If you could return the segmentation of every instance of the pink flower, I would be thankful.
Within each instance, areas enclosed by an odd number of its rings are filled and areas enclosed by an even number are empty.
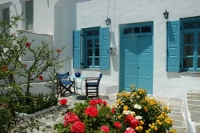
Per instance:
[[[104,125],[105,126],[101,126],[100,130],[104,132],[105,133],[109,133],[109,127]]]
[[[43,80],[43,76],[41,74],[38,78],[41,80]]]
[[[60,105],[66,105],[67,103],[67,99],[64,98],[59,101]]]
[[[94,117],[98,115],[98,111],[96,107],[94,106],[89,106],[91,107],[87,107],[85,110],[85,114],[91,116],[89,117]]]
[[[114,126],[119,129],[120,128],[122,127],[121,123],[119,122],[114,122]]]
[[[138,118],[137,120],[135,117],[134,117],[130,115],[127,115],[125,118],[125,123],[126,121],[129,125],[131,127],[135,129],[139,124]]]
[[[66,125],[66,126],[73,123],[77,121],[80,121],[79,117],[74,113],[72,112],[68,112],[64,117],[64,122]]]
[[[25,43],[26,47],[30,48],[31,43],[27,42],[26,41],[26,45]]]
[[[127,128],[124,133],[137,133],[132,129],[134,128]]]
[[[76,121],[71,127],[70,129],[71,133],[84,133],[85,127],[84,128],[84,123],[80,121]]]

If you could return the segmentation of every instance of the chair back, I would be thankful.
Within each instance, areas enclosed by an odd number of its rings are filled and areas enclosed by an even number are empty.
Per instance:
[[[68,78],[69,74],[69,72],[65,72],[67,73],[61,74],[57,73],[57,78],[60,79],[64,79]]]
[[[102,77],[103,76],[101,72],[98,79],[98,84],[99,84]]]

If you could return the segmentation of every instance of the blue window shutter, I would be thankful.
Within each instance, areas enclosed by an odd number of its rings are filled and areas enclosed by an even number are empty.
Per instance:
[[[73,67],[76,68],[81,68],[81,34],[80,30],[76,30],[78,31],[74,31],[73,34]]]
[[[110,35],[109,28],[107,27],[103,27],[105,28],[100,28],[100,69],[107,70],[110,68],[110,57],[109,53],[110,41]]]
[[[180,70],[180,21],[169,21],[171,22],[167,22],[167,71],[172,72],[179,72]]]

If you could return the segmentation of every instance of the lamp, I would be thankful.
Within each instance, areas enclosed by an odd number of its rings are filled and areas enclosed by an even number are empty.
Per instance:
[[[111,23],[111,19],[107,17],[107,19],[105,21],[106,25],[110,25]]]
[[[168,19],[169,13],[166,9],[165,12],[163,14],[165,19]]]

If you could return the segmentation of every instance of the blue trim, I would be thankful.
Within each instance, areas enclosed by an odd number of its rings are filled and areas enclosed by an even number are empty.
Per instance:
[[[180,21],[169,21],[171,22],[167,22],[167,71],[172,72],[179,72],[180,70]]]
[[[109,28],[107,27],[103,27],[105,28],[100,28],[100,40],[99,38],[100,42],[100,69],[107,70],[110,68],[110,57],[109,53],[110,41],[110,35]]]
[[[153,50],[154,52],[153,47],[154,47],[153,44],[154,40],[153,39],[154,30],[153,26],[153,22],[143,22],[145,23],[140,23],[130,24],[120,25],[120,49],[119,53],[120,53],[119,59],[120,61],[118,62],[123,62],[124,61],[122,53],[123,53],[123,47],[122,49],[123,41],[122,43],[123,39],[122,38],[132,37],[145,36],[151,36],[152,40],[152,49],[151,47],[152,56],[151,61],[152,59],[152,63],[150,67],[151,67],[151,75],[150,79],[152,83],[151,86],[152,87],[147,89],[152,89],[147,93],[153,94],[153,60],[154,62],[153,57]],[[123,33],[123,29],[126,28],[138,27],[139,25],[139,27],[146,26],[150,26],[151,28],[151,32],[143,33],[134,33],[134,32],[131,34],[125,34]],[[119,85],[119,92],[124,90],[124,85],[126,84],[121,81],[124,81],[124,76],[125,70],[122,70],[125,68],[123,68],[121,63],[119,65],[119,82],[120,80]]]
[[[73,46],[73,67],[78,69],[81,68],[81,36],[80,38],[81,34],[80,30],[76,30],[78,31],[74,31],[73,34],[73,43],[74,41]]]

